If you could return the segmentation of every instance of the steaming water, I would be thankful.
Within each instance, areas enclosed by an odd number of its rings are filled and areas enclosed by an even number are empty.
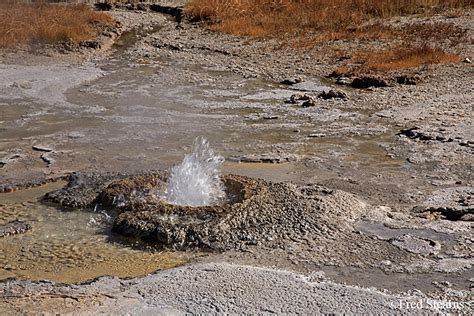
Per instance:
[[[198,137],[194,142],[194,147],[192,153],[186,155],[181,164],[172,168],[164,198],[167,202],[178,205],[194,206],[213,205],[221,203],[225,197],[225,193],[219,175],[220,166],[223,164],[224,158],[214,153],[206,139],[202,137]]]

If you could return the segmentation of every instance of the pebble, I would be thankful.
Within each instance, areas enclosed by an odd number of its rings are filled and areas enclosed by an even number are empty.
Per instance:
[[[33,148],[31,149],[38,151],[48,152],[52,152],[54,149],[50,147],[41,145],[35,145],[31,147]]]
[[[349,85],[351,83],[351,79],[346,77],[339,77],[338,79],[337,77],[336,84],[341,85]]]
[[[320,133],[311,133],[313,134],[309,134],[308,137],[313,138],[321,138],[326,136],[326,134]]]
[[[285,79],[281,81],[280,80],[280,84],[288,85],[292,85],[302,82],[302,79],[300,78],[296,78],[292,79]]]
[[[47,154],[42,154],[41,157],[42,160],[45,161],[48,165],[48,166],[53,164],[57,161],[51,157]]]
[[[312,107],[316,106],[316,104],[314,100],[310,100],[306,101],[300,106],[305,107]]]
[[[80,138],[84,138],[85,136],[85,134],[80,132],[72,132],[68,134],[68,137],[74,139]]]

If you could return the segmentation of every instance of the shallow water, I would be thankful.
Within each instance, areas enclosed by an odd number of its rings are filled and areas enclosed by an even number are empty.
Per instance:
[[[100,214],[92,211],[65,211],[38,202],[41,196],[47,192],[61,187],[66,183],[58,182],[31,189],[1,194],[0,213],[0,225],[16,219],[31,223],[32,230],[22,234],[0,238],[0,279],[15,277],[20,279],[39,280],[45,279],[58,282],[71,283],[81,282],[105,275],[124,277],[139,276],[185,263],[192,254],[181,252],[163,252],[141,249],[134,249],[122,243],[111,234],[107,218]]]

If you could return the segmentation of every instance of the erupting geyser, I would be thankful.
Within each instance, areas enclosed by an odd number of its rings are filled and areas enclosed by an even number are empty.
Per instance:
[[[215,205],[224,201],[226,195],[219,175],[219,169],[224,160],[224,158],[214,153],[206,139],[202,137],[198,137],[194,142],[194,147],[192,153],[186,155],[181,164],[173,167],[171,171],[163,198],[169,203],[178,205],[191,206]]]

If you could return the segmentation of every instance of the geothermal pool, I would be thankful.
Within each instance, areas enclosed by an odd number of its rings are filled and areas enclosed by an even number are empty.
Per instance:
[[[0,238],[0,279],[15,277],[20,279],[47,280],[68,283],[75,283],[93,279],[102,275],[113,275],[127,277],[144,275],[159,270],[176,266],[187,262],[191,255],[186,253],[160,251],[133,246],[133,242],[121,240],[117,236],[110,233],[111,226],[108,218],[104,214],[90,210],[62,210],[52,205],[45,205],[38,202],[45,193],[63,187],[65,182],[61,181],[35,188],[9,193],[3,193],[0,205],[0,222],[5,223],[17,219],[31,224],[33,229],[24,234],[17,235]]]
[[[222,165],[223,174],[232,173],[276,181],[313,182],[345,175],[333,167],[342,165],[346,168],[366,168],[374,170],[380,167],[397,172],[406,168],[405,162],[387,157],[381,144],[392,143],[396,128],[374,125],[374,132],[351,127],[355,121],[370,121],[372,113],[349,108],[342,110],[331,106],[310,110],[284,103],[298,90],[259,78],[243,78],[239,75],[197,63],[190,66],[187,61],[162,58],[149,63],[127,57],[124,49],[107,60],[81,65],[0,65],[1,151],[1,183],[26,183],[37,179],[57,178],[77,170],[131,172],[155,169],[169,169],[181,161],[186,153],[191,153],[195,137],[201,135],[208,139],[214,151],[227,159]],[[181,264],[200,253],[141,250],[114,237],[105,216],[90,209],[73,212],[37,202],[43,194],[63,186],[65,182],[55,182],[34,188],[0,195],[1,224],[18,219],[33,223],[33,229],[27,233],[0,239],[0,278],[46,279],[64,282],[79,282],[102,275],[135,276]],[[315,94],[330,87],[322,80],[308,83],[302,89]],[[171,202],[188,204],[176,198],[172,189],[167,197]],[[343,128],[351,136],[343,137],[335,133]],[[215,203],[211,200],[194,201],[190,204]],[[203,183],[185,181],[189,188]],[[258,162],[267,160],[284,163],[267,164]],[[324,130],[327,137],[315,137]],[[216,173],[210,172],[210,178],[216,179]],[[174,172],[186,173],[185,167]],[[217,158],[212,169],[221,163]],[[216,190],[211,185],[206,192]]]

